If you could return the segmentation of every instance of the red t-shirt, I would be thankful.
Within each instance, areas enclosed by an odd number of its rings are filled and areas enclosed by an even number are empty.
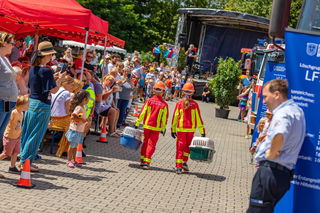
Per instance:
[[[82,66],[82,60],[80,58],[76,58],[78,59],[75,59],[74,64],[76,70],[81,70]]]

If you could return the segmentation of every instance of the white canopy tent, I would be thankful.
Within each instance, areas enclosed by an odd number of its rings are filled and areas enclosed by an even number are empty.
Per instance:
[[[127,52],[126,50],[115,46],[110,47],[106,47],[106,48],[100,45],[87,45],[87,49],[95,49],[102,50],[102,52],[105,48],[105,51],[109,52],[113,52],[123,54],[125,55]],[[72,46],[84,48],[85,44],[83,43],[67,40],[63,40],[62,44],[68,46]]]

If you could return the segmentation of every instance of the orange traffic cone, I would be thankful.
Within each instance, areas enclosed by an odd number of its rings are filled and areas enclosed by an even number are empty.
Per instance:
[[[17,183],[16,186],[18,187],[25,188],[29,188],[29,189],[34,187],[36,185],[31,184],[30,169],[30,159],[26,159],[26,160],[23,165],[23,167],[21,171],[20,179]]]
[[[78,163],[83,163],[82,152],[82,144],[78,144],[77,150],[76,153],[76,157],[75,161]]]
[[[133,116],[138,117],[139,117],[139,109],[137,105],[134,109]]]
[[[108,143],[106,135],[106,125],[104,125],[100,136],[99,139],[95,142]]]

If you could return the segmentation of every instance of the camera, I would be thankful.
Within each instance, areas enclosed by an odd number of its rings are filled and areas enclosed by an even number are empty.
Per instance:
[[[63,72],[68,72],[69,70],[69,65],[67,61],[63,59],[61,59],[58,61],[57,68],[56,72],[65,73]]]

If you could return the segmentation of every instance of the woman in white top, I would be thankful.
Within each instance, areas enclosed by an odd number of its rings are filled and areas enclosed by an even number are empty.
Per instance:
[[[63,152],[59,151],[61,149],[65,150],[65,145],[68,144],[65,134],[67,131],[69,127],[70,123],[70,112],[71,94],[73,87],[74,80],[73,78],[69,76],[65,76],[62,80],[61,82],[61,86],[56,94],[52,94],[51,105],[51,120],[49,126],[50,129],[64,131],[63,137],[61,139],[59,143],[59,148],[56,154],[59,157],[61,157]]]

